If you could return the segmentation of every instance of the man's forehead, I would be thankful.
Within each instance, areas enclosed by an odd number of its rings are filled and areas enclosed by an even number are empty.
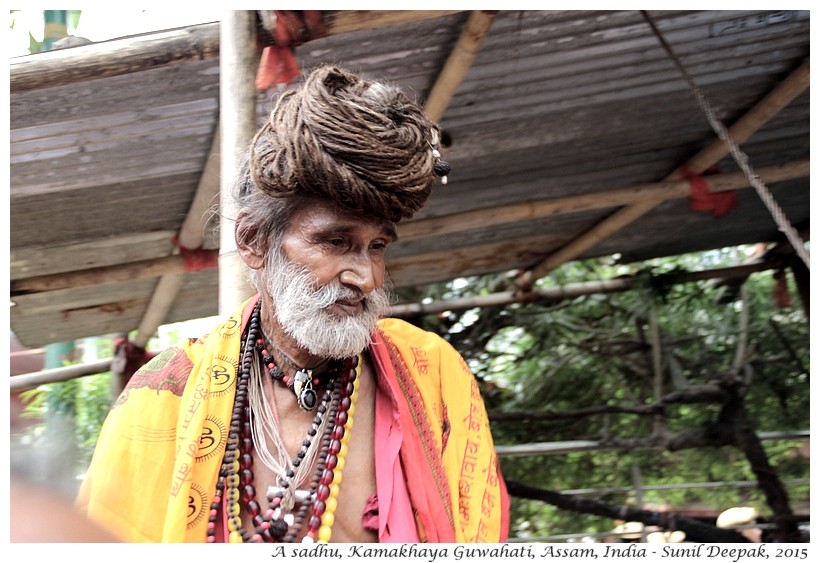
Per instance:
[[[303,206],[293,217],[290,227],[305,230],[322,232],[353,233],[360,230],[373,230],[393,239],[397,239],[397,230],[394,223],[386,219],[364,214],[359,214],[332,204],[331,202],[314,202]]]

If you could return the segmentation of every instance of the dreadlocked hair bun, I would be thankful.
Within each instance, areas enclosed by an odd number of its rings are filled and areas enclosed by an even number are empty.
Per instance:
[[[410,217],[422,207],[431,193],[435,160],[431,146],[440,136],[439,128],[425,117],[421,108],[396,87],[368,81],[335,66],[322,66],[312,72],[300,88],[282,94],[268,120],[257,134],[252,144],[249,157],[250,175],[256,187],[274,198],[315,196],[329,199],[350,210],[397,221]]]

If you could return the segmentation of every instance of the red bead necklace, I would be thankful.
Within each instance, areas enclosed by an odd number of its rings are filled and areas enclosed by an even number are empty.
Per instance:
[[[359,358],[350,358],[334,369],[314,419],[301,446],[284,477],[280,477],[278,485],[268,488],[268,507],[264,510],[256,498],[253,469],[253,440],[250,425],[250,408],[248,404],[248,384],[253,362],[254,348],[258,348],[265,366],[273,378],[280,381],[284,379],[282,371],[278,369],[262,343],[258,304],[249,320],[247,338],[243,339],[240,354],[242,359],[241,370],[237,382],[237,391],[226,448],[207,525],[207,542],[215,542],[217,524],[224,509],[227,520],[229,542],[293,542],[300,532],[307,513],[311,510],[303,542],[326,542],[330,539],[337,497],[355,410],[359,381],[357,375]],[[319,445],[320,449],[315,471],[308,491],[297,490],[293,493],[297,499],[298,509],[292,513],[293,506],[282,506],[286,491],[294,487],[292,480],[298,467],[315,439],[325,415],[332,424],[327,424]],[[243,505],[256,531],[251,535],[243,527],[240,512]],[[337,385],[338,371],[342,374]]]

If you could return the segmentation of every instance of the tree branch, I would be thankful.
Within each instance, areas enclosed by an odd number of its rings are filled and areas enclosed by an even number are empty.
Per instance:
[[[620,520],[641,522],[648,526],[657,526],[665,530],[680,530],[686,533],[688,541],[710,543],[749,543],[745,537],[733,531],[721,529],[690,518],[684,517],[672,512],[647,511],[624,505],[617,506],[592,499],[566,495],[558,492],[538,488],[507,479],[506,483],[509,494],[516,497],[542,501],[558,508]]]

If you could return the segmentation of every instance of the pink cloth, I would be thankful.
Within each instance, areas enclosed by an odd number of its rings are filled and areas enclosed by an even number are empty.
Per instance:
[[[393,408],[393,399],[390,395],[389,388],[378,383],[377,388],[375,406],[375,460],[377,485],[378,527],[379,543],[418,543],[419,539],[402,465],[399,456],[403,436],[399,421],[398,409]]]

